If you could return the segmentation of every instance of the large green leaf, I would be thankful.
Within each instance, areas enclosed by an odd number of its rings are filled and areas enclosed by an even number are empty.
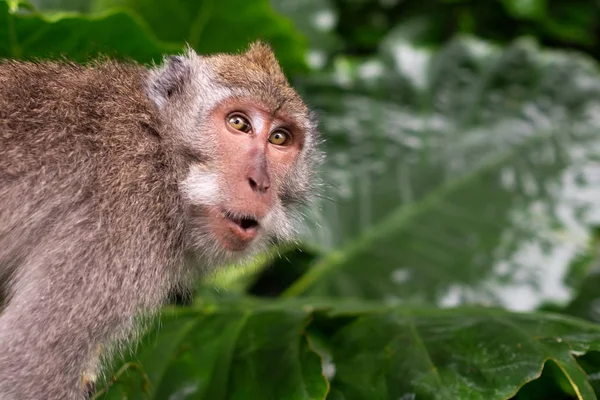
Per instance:
[[[115,378],[116,383],[108,388],[108,398],[141,398],[145,379],[149,398],[230,399],[321,399],[325,398],[362,399],[480,399],[490,400],[510,398],[527,382],[539,377],[546,362],[553,361],[570,384],[571,389],[578,399],[596,399],[587,377],[575,358],[591,350],[600,350],[600,327],[579,320],[548,314],[518,314],[489,309],[464,309],[446,310],[387,307],[376,304],[337,304],[326,301],[296,301],[264,303],[245,300],[238,303],[200,305],[195,310],[178,310],[164,317],[159,338],[152,336],[134,357],[147,376],[134,369]]]
[[[329,162],[324,168],[324,179],[332,184],[326,195],[334,200],[321,202],[323,221],[306,239],[315,245],[334,250],[288,291],[288,295],[303,293],[385,299],[393,302],[426,301],[447,307],[466,302],[498,304],[515,309],[532,309],[544,301],[568,302],[573,292],[565,283],[569,265],[589,243],[588,226],[598,221],[600,206],[599,180],[600,130],[600,76],[595,65],[576,54],[542,51],[532,41],[522,40],[505,49],[468,38],[458,39],[436,52],[417,49],[391,36],[378,57],[355,65],[350,62],[340,63],[334,74],[305,83],[304,91],[308,101],[320,111]]]
[[[26,58],[37,57],[43,58],[64,56],[76,61],[86,61],[99,54],[122,59],[132,59],[144,63],[160,61],[165,54],[181,52],[187,43],[201,53],[224,52],[236,52],[246,48],[250,41],[261,38],[270,42],[277,52],[285,72],[296,72],[305,69],[303,40],[293,29],[291,23],[275,13],[266,1],[249,3],[240,1],[229,4],[214,4],[210,2],[191,2],[176,4],[161,1],[136,3],[131,7],[114,7],[125,3],[118,1],[94,2],[92,15],[73,12],[41,12],[12,9],[8,5],[20,3],[0,0],[0,57]],[[40,5],[50,7],[55,3],[49,4],[39,0]]]
[[[180,398],[227,399],[322,399],[328,391],[328,383],[322,375],[320,358],[311,348],[305,332],[309,314],[300,308],[290,309],[286,312],[279,306],[268,306],[257,307],[249,303],[235,307],[207,305],[196,310],[179,310],[162,318],[159,339],[149,338],[149,345],[136,355],[152,385],[151,398],[165,399],[177,394]],[[143,398],[144,375],[136,372],[109,390],[109,398],[122,398],[125,392],[128,399]]]
[[[261,39],[270,43],[287,72],[296,72],[304,68],[304,39],[294,30],[290,21],[275,13],[268,0],[255,0],[251,2],[243,0],[205,0],[201,1],[193,0],[164,1],[160,0],[94,0],[92,9],[99,11],[120,7],[130,10],[141,16],[159,39],[172,42],[186,43],[201,53],[228,52],[236,52],[247,47],[250,41]]]
[[[10,10],[8,2],[0,0],[0,57],[25,58],[39,57],[44,58],[55,58],[64,56],[76,61],[88,61],[90,57],[103,54],[113,57],[132,59],[142,62],[160,61],[164,53],[181,51],[182,46],[158,42],[141,21],[132,14],[122,11],[114,11],[95,16],[87,16],[75,13],[63,13],[43,14],[35,12],[20,12],[16,9]]]
[[[90,11],[90,4],[93,0],[30,0],[30,3],[36,7],[36,9],[46,11],[71,11],[86,12]]]

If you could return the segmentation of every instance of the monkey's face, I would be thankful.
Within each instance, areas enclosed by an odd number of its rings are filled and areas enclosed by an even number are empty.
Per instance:
[[[285,113],[273,113],[264,105],[250,99],[233,99],[222,103],[213,110],[210,123],[215,134],[216,155],[219,161],[218,178],[221,189],[218,197],[222,200],[217,204],[206,207],[211,232],[224,248],[231,251],[243,251],[258,237],[276,228],[267,219],[273,210],[281,206],[281,192],[284,180],[293,168],[303,146],[303,133]]]
[[[294,206],[307,200],[309,180],[307,171],[306,148],[307,132],[297,120],[286,112],[285,108],[274,110],[259,100],[243,96],[226,99],[212,109],[202,130],[205,134],[202,154],[206,157],[202,162],[192,163],[181,188],[188,205],[190,232],[196,249],[205,254],[220,254],[220,259],[213,262],[231,261],[264,248],[271,241],[279,239],[289,239],[293,233]]]
[[[182,180],[179,184],[186,214],[186,237],[189,249],[200,257],[204,265],[211,266],[241,259],[264,248],[271,242],[293,238],[295,221],[301,213],[299,207],[307,203],[313,191],[313,172],[320,155],[316,148],[316,126],[307,107],[286,80],[272,51],[265,45],[255,44],[243,55],[221,55],[202,57],[189,50],[185,56],[171,58],[162,68],[153,71],[148,83],[148,95],[158,108],[172,138],[176,152],[185,169]]]

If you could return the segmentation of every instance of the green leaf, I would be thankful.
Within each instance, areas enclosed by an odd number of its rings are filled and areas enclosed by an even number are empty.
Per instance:
[[[598,23],[598,4],[583,2],[579,4],[572,2],[553,4],[551,9],[552,13],[546,18],[541,21],[543,33],[549,37],[558,39],[568,43],[582,44],[588,47],[595,46],[594,53],[598,56],[597,50],[598,42],[597,36],[592,33]]]
[[[299,308],[283,312],[277,307],[245,305],[234,307],[208,305],[195,311],[178,311],[162,320],[160,337],[148,339],[150,344],[134,357],[143,365],[153,387],[152,398],[163,399],[176,395],[183,396],[178,398],[232,399],[313,399],[324,398],[328,390],[328,383],[321,373],[321,362],[318,354],[313,351],[305,333],[305,327],[308,322],[308,313]],[[131,399],[141,398],[142,376],[134,371],[108,391],[109,398],[121,398],[125,394]]]
[[[124,11],[114,11],[95,16],[87,16],[75,13],[62,13],[46,14],[11,11],[7,2],[0,0],[0,57],[25,58],[56,58],[64,56],[75,61],[84,62],[97,55],[102,54],[121,59],[128,58],[142,62],[161,61],[163,53],[170,53],[182,50],[182,46],[158,42],[137,17]]]
[[[522,387],[513,399],[516,400],[531,400],[562,399],[566,400],[576,398],[575,392],[568,380],[564,375],[562,371],[556,363],[552,361],[548,361],[544,366],[541,376],[535,380],[528,383]],[[578,359],[579,364],[583,364],[581,358]],[[588,375],[591,384],[592,378]],[[595,355],[600,354],[592,352]]]
[[[596,399],[585,372],[575,358],[591,351],[600,351],[600,327],[575,319],[549,314],[520,314],[497,310],[467,308],[447,310],[386,307],[376,303],[336,303],[324,299],[266,303],[247,300],[236,303],[206,304],[195,309],[174,311],[165,316],[159,337],[149,337],[133,359],[138,360],[152,384],[150,398],[238,399],[319,399],[325,398],[362,399],[473,399],[497,400],[513,397],[523,385],[539,377],[545,364],[552,360],[579,399]],[[118,377],[105,398],[139,398],[143,375],[134,370]]]
[[[589,228],[598,218],[600,207],[599,183],[600,121],[597,116],[600,99],[600,76],[595,65],[576,54],[544,51],[525,39],[503,49],[469,38],[456,39],[438,52],[415,48],[392,36],[383,44],[380,56],[360,63],[342,62],[332,74],[305,82],[303,91],[309,102],[319,110],[327,145],[328,162],[322,176],[332,186],[324,195],[334,200],[321,202],[322,220],[306,241],[333,250],[286,293],[362,297],[396,302],[432,302],[443,307],[465,303],[495,304],[519,310],[531,310],[546,301],[565,303],[572,297],[572,288],[565,283],[570,262],[589,246]]]
[[[572,353],[586,335],[580,327],[573,329],[572,337],[561,318],[506,314],[502,312],[453,310],[444,312],[395,312],[361,318],[336,334],[333,339],[337,351],[333,355],[337,368],[335,387],[346,393],[345,399],[395,399],[413,393],[417,398],[440,399],[506,399],[512,397],[524,383],[540,376],[544,362],[550,360],[555,361],[581,398],[596,398],[585,374],[577,364]]]
[[[546,16],[547,0],[502,0],[502,3],[509,13],[518,19],[524,18],[534,20],[542,19]]]
[[[242,0],[206,0],[202,1],[190,0],[182,0],[175,2],[168,2],[161,0],[94,0],[92,10],[100,11],[121,7],[133,11],[143,19],[159,39],[170,42],[187,43],[200,53],[237,52],[246,48],[250,42],[259,39],[269,42],[273,48],[286,72],[298,72],[305,68],[303,38],[294,30],[290,21],[275,13],[268,0],[257,0],[250,2]]]
[[[69,11],[88,12],[90,8],[90,4],[92,0],[30,0],[33,5],[39,10],[46,11]]]
[[[75,61],[83,62],[100,54],[119,59],[132,59],[143,63],[160,62],[164,55],[183,51],[186,44],[190,44],[200,53],[227,52],[237,52],[246,48],[251,40],[264,39],[273,46],[284,69],[288,74],[305,70],[303,38],[292,28],[291,23],[275,13],[266,0],[251,3],[231,0],[229,4],[215,3],[210,1],[182,3],[175,7],[170,3],[159,1],[132,1],[130,7],[126,7],[126,2],[118,0],[98,0],[90,6],[95,12],[91,15],[74,12],[24,12],[25,2],[10,2],[0,0],[0,46],[0,57],[25,58],[56,58],[64,56]],[[40,2],[43,7],[52,7],[52,2]],[[88,9],[87,4],[80,4],[80,9]]]
[[[574,269],[576,272],[581,274],[584,269],[586,273],[585,280],[578,286],[577,295],[568,306],[561,310],[561,311],[574,316],[596,322],[600,322],[600,298],[598,288],[600,284],[600,230],[596,228],[593,240],[590,245],[591,251],[578,259]],[[551,309],[551,307],[546,308]]]
[[[330,0],[305,0],[301,1],[293,0],[272,0],[273,7],[284,15],[290,18],[293,22],[295,27],[307,38],[309,49],[307,56],[307,60],[309,65],[314,68],[322,68],[329,60],[330,54],[341,47],[341,38],[334,32],[338,16]]]

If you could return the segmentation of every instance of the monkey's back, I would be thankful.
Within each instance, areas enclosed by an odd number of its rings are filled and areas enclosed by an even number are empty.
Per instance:
[[[143,86],[147,71],[140,66],[103,62],[84,67],[69,62],[48,62],[40,63],[0,61],[0,283],[4,265],[13,265],[28,249],[42,242],[46,234],[69,219],[82,221],[90,225],[90,235],[104,235],[126,241],[135,247],[137,234],[153,237],[159,250],[164,247],[163,252],[175,247],[180,239],[182,226],[175,216],[180,206],[177,193],[176,172],[169,152],[160,138],[161,127],[157,112],[144,93]],[[146,243],[140,243],[138,255],[151,255]]]
[[[33,63],[6,61],[0,63],[0,151],[2,155],[0,162],[0,182],[20,177],[31,172],[37,173],[58,163],[62,169],[84,161],[81,156],[88,158],[120,158],[121,162],[130,158],[151,154],[156,157],[158,150],[157,142],[148,135],[148,127],[158,128],[156,115],[143,92],[143,80],[146,74],[143,68],[132,65],[121,65],[113,62],[99,63],[86,68],[76,64],[64,62]]]

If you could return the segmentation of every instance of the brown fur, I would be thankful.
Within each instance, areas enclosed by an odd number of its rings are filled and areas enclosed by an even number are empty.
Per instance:
[[[260,42],[252,44],[247,52],[243,56],[245,60],[239,60],[239,56],[231,55],[216,55],[211,57],[211,61],[214,65],[221,84],[245,87],[252,92],[258,94],[261,101],[273,109],[279,109],[285,105],[286,109],[295,116],[303,116],[308,113],[308,109],[298,94],[288,83],[274,55],[268,46]],[[239,68],[231,68],[231,64],[239,64]]]
[[[72,64],[40,64],[6,62],[0,65],[0,249],[0,265],[13,265],[3,275],[10,302],[0,320],[0,397],[14,389],[17,398],[73,398],[82,372],[80,368],[98,341],[126,334],[120,331],[137,311],[155,309],[178,278],[177,270],[181,267],[183,224],[176,184],[177,180],[168,151],[153,132],[160,129],[155,111],[141,90],[145,73],[138,67],[107,63],[86,69]],[[30,269],[19,269],[16,260],[32,265]],[[31,349],[26,353],[15,354],[23,348]]]
[[[101,61],[85,67],[66,62],[0,62],[0,295],[7,297],[0,318],[0,400],[27,399],[80,399],[83,395],[81,379],[95,375],[97,346],[110,346],[133,335],[132,324],[138,315],[149,315],[159,307],[171,289],[187,284],[195,272],[186,261],[191,250],[201,253],[200,261],[229,260],[215,255],[220,251],[200,221],[187,221],[196,209],[182,197],[181,185],[192,165],[201,166],[197,171],[216,167],[207,161],[218,158],[211,141],[213,129],[205,122],[217,103],[240,93],[261,100],[273,113],[282,108],[305,132],[307,142],[280,190],[286,194],[279,204],[278,218],[291,211],[291,205],[307,201],[312,174],[309,163],[317,159],[314,125],[304,104],[285,79],[269,47],[257,43],[246,54],[199,57],[194,54],[172,59],[164,67],[148,70],[140,66]],[[275,229],[285,230],[284,223],[271,222]],[[197,194],[198,185],[189,187]]]

